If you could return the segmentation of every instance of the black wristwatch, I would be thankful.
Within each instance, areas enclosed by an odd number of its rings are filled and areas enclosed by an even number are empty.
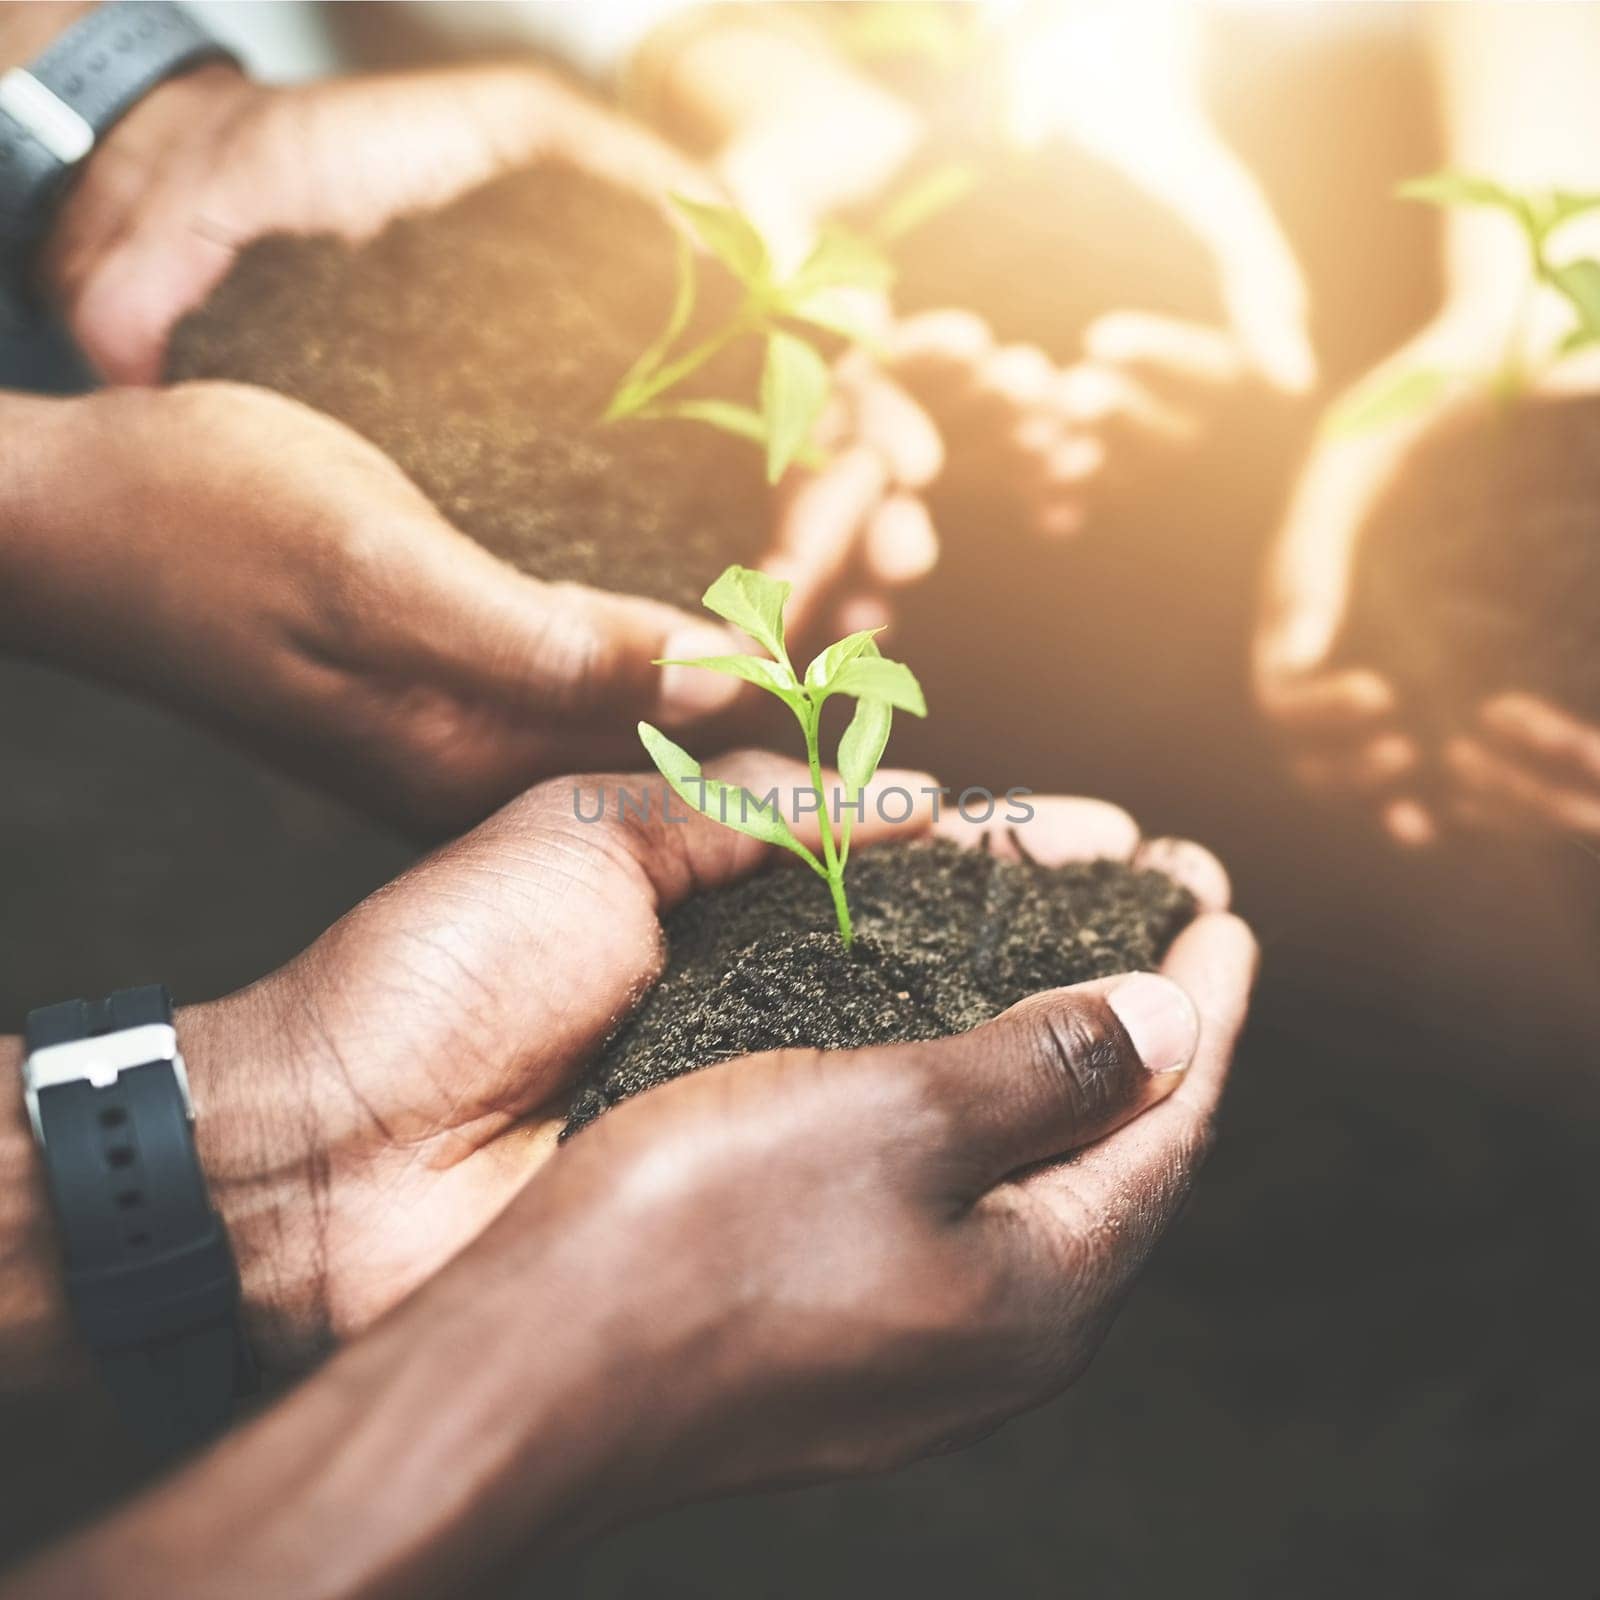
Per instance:
[[[31,260],[72,177],[114,123],[159,84],[206,61],[233,57],[179,6],[164,0],[107,0],[64,31],[33,63],[0,74],[0,309],[15,319],[28,309],[27,281]]]
[[[192,1103],[168,994],[160,985],[118,991],[99,1004],[76,1000],[36,1009],[27,1017],[23,1083],[28,1114],[42,1155],[61,1238],[67,1294],[75,1319],[136,1439],[155,1460],[169,1460],[221,1432],[233,1415],[237,1397],[254,1386],[255,1371],[241,1330],[238,1271],[220,1218],[212,1207],[194,1142]]]

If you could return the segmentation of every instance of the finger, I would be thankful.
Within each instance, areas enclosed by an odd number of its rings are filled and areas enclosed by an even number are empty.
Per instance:
[[[1407,850],[1426,849],[1437,841],[1438,834],[1437,825],[1431,812],[1419,801],[1411,797],[1402,797],[1389,802],[1380,813],[1380,825],[1394,843]]]
[[[571,583],[546,583],[516,571],[439,520],[407,543],[418,566],[417,588],[427,601],[427,626],[418,630],[407,617],[395,652],[398,663],[409,654],[425,664],[441,685],[522,709],[528,719],[588,723],[601,714],[625,723],[644,715],[675,728],[728,707],[739,694],[738,682],[703,670],[656,667],[656,661],[736,652],[744,647],[735,635],[659,602],[608,593]]]
[[[870,515],[867,522],[863,553],[871,576],[887,586],[900,587],[926,576],[936,566],[939,550],[938,539],[931,516],[925,504],[914,495],[899,492],[888,495]]]
[[[1161,968],[1162,974],[1188,995],[1198,1018],[1198,1039],[1188,1068],[1168,1097],[1106,1139],[1079,1152],[1072,1161],[1025,1175],[1019,1185],[1078,1243],[1110,1242],[1116,1259],[1096,1264],[1112,1274],[1113,1284],[1132,1276],[1174,1215],[1210,1143],[1212,1126],[1246,1013],[1258,962],[1257,946],[1246,924],[1225,912],[1201,916],[1178,936]]]
[[[1290,732],[1308,736],[1348,736],[1382,720],[1396,709],[1396,695],[1386,680],[1367,668],[1352,668],[1301,676],[1268,676],[1260,681],[1257,694],[1265,712]]]
[[[1391,788],[1414,772],[1420,759],[1416,744],[1404,735],[1389,733],[1339,751],[1303,755],[1291,764],[1295,779],[1305,787],[1340,794],[1371,794]]]
[[[1522,818],[1527,826],[1544,826],[1586,837],[1600,837],[1600,794],[1551,779],[1522,763],[1505,758],[1472,739],[1458,738],[1448,741],[1443,756],[1448,771],[1466,795],[1482,804]]]
[[[1112,423],[1177,443],[1191,441],[1198,432],[1198,425],[1190,414],[1157,398],[1145,385],[1121,370],[1082,363],[1058,375],[1053,382],[1050,396],[1057,413],[1076,428],[1103,428]]]
[[[1486,734],[1509,756],[1523,754],[1577,780],[1579,786],[1590,785],[1600,791],[1600,729],[1583,722],[1541,698],[1523,693],[1508,693],[1491,698],[1480,708],[1479,721]]]
[[[933,831],[970,849],[980,846],[987,835],[989,848],[1007,859],[1029,858],[1046,866],[1100,858],[1128,860],[1140,840],[1138,825],[1127,812],[1108,802],[1088,798],[1034,795],[1026,791],[1012,791],[1019,798],[1003,797],[993,814],[980,820],[972,816],[981,801],[965,804],[963,792],[951,790]]]
[[[1185,839],[1162,837],[1143,841],[1134,853],[1131,864],[1138,869],[1162,873],[1189,891],[1201,914],[1226,910],[1231,902],[1231,884],[1228,873],[1216,856],[1199,844]]]
[[[985,358],[976,371],[976,390],[980,399],[995,401],[1015,410],[1024,410],[1046,404],[1050,399],[1059,376],[1057,367],[1039,348],[1030,345],[1015,344],[1002,347]]]
[[[932,372],[969,369],[981,362],[994,349],[994,340],[987,323],[974,313],[963,309],[949,308],[924,312],[902,318],[889,329],[884,339],[886,355],[897,367],[922,368]]]
[[[844,397],[851,413],[854,440],[874,448],[883,459],[892,480],[903,487],[920,488],[932,482],[943,468],[945,452],[940,433],[925,410],[900,386],[866,361],[853,367],[849,357],[838,368]]]
[[[1087,525],[1088,519],[1086,509],[1080,504],[1062,501],[1057,501],[1040,507],[1033,516],[1033,527],[1039,537],[1051,541],[1065,541],[1079,536]]]
[[[1105,469],[1107,458],[1106,446],[1103,440],[1091,434],[1078,434],[1059,438],[1049,449],[1044,466],[1046,482],[1050,485],[1079,490],[1087,485]]]
[[[1237,237],[1225,248],[1219,265],[1224,304],[1239,341],[1258,371],[1276,387],[1294,396],[1308,392],[1316,380],[1317,366],[1308,330],[1308,295],[1300,269],[1281,231],[1267,212],[1251,239]]]
[[[888,483],[888,471],[877,452],[863,445],[840,452],[821,472],[792,474],[794,481],[784,487],[772,551],[761,564],[765,571],[792,584],[790,626],[799,633],[848,565],[869,516],[882,499]]]
[[[1102,316],[1090,325],[1084,336],[1084,354],[1095,364],[1123,369],[1146,381],[1174,380],[1186,386],[1214,390],[1238,383],[1246,374],[1246,361],[1237,340],[1221,330],[1161,314],[1139,311],[1117,311]]]
[[[1309,676],[1324,671],[1341,633],[1350,594],[1356,548],[1372,512],[1403,463],[1421,423],[1411,422],[1364,435],[1320,442],[1299,477],[1274,554],[1262,622],[1255,644],[1254,668],[1258,685],[1274,679]]]
[[[1137,973],[1030,996],[988,1023],[956,1037],[886,1052],[854,1052],[879,1064],[895,1056],[912,1081],[914,1098],[939,1120],[923,1148],[934,1162],[930,1176],[941,1194],[972,1202],[1012,1172],[1098,1140],[1173,1091],[1195,1051],[1200,1025],[1194,1004],[1177,983],[1155,974]]]

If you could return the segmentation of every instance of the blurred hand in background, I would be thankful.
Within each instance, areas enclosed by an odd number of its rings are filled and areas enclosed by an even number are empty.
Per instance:
[[[1335,662],[1362,535],[1378,501],[1409,469],[1414,454],[1468,390],[1482,391],[1509,360],[1536,377],[1536,388],[1559,393],[1600,393],[1600,366],[1592,352],[1552,367],[1549,360],[1573,322],[1571,307],[1555,293],[1530,292],[1527,244],[1505,218],[1459,206],[1443,214],[1444,304],[1426,326],[1354,388],[1376,394],[1394,374],[1425,370],[1458,378],[1356,433],[1324,430],[1302,471],[1270,565],[1254,656],[1258,703],[1284,734],[1296,775],[1310,788],[1369,808],[1392,839],[1407,847],[1431,844],[1445,823],[1600,837],[1600,731],[1553,705],[1525,694],[1496,695],[1479,707],[1473,724],[1443,749],[1444,788],[1425,804],[1414,785],[1424,751],[1392,684],[1365,665]],[[1600,102],[1593,93],[1593,64],[1600,49],[1600,14],[1583,7],[1532,8],[1486,4],[1429,10],[1430,44],[1444,108],[1448,166],[1523,188],[1564,187],[1578,194],[1600,190]],[[1562,228],[1560,250],[1593,257],[1600,249],[1600,226],[1580,216]]]

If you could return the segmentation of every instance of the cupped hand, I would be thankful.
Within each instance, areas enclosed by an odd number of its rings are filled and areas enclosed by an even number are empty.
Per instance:
[[[1447,741],[1443,755],[1450,786],[1448,819],[1470,828],[1526,834],[1556,834],[1600,848],[1600,728],[1535,695],[1512,692],[1491,697],[1480,706],[1475,726]]]
[[[970,1441],[1068,1385],[1086,1364],[1127,1288],[1178,1208],[1205,1150],[1253,976],[1256,950],[1245,925],[1218,908],[1227,888],[1217,864],[1194,846],[1161,845],[1145,853],[1194,881],[1208,907],[1175,942],[1159,974],[1128,975],[1034,996],[966,1035],[934,1042],[844,1052],[784,1051],[711,1067],[624,1103],[563,1147],[468,1258],[458,1281],[502,1258],[537,1261],[538,1284],[504,1268],[505,1294],[479,1316],[513,1315],[519,1293],[597,1315],[604,1332],[606,1395],[585,1436],[617,1440],[609,1468],[585,1499],[612,1517],[656,1509],[664,1502],[889,1468]],[[1029,853],[1048,859],[1136,850],[1137,831],[1125,814],[1091,802],[1055,801],[1024,832]]]
[[[269,232],[332,232],[356,239],[372,235],[399,214],[435,208],[506,170],[545,157],[560,158],[658,199],[672,189],[705,192],[706,178],[661,141],[585,96],[554,73],[520,64],[330,80],[288,87],[257,85],[227,66],[206,67],[163,86],[140,103],[101,144],[73,190],[46,245],[42,265],[45,284],[89,358],[114,382],[153,383],[160,375],[170,329],[223,278],[242,247]]]
[[[360,904],[286,968],[235,996],[184,1011],[179,1020],[195,1094],[200,1155],[239,1258],[257,1343],[270,1366],[294,1365],[324,1345],[357,1334],[451,1257],[493,1218],[553,1149],[577,1073],[658,976],[665,958],[659,917],[687,896],[747,874],[769,858],[768,847],[687,813],[655,778],[601,776],[554,780],[530,791]],[[800,766],[773,758],[742,756],[709,765],[709,774],[766,788],[809,782]],[[877,781],[915,790],[929,779],[889,771]],[[896,831],[875,819],[870,802],[862,842]],[[922,815],[899,830],[915,834],[927,825]],[[814,826],[795,827],[815,847]]]
[[[1317,793],[1370,808],[1394,842],[1413,848],[1436,839],[1439,820],[1414,787],[1422,756],[1416,734],[1406,723],[1394,687],[1384,675],[1365,664],[1338,662],[1334,654],[1348,618],[1360,541],[1381,499],[1408,468],[1416,450],[1459,402],[1460,390],[1443,386],[1435,397],[1377,424],[1350,430],[1324,427],[1300,473],[1271,557],[1254,647],[1254,679],[1258,705],[1283,735],[1296,779]],[[1484,371],[1483,319],[1465,311],[1446,313],[1360,382],[1354,394],[1378,392],[1393,375],[1413,370]]]
[[[1466,307],[1451,308],[1358,386],[1377,393],[1393,374],[1424,370],[1460,375],[1431,397],[1384,422],[1352,432],[1326,429],[1303,468],[1271,560],[1254,655],[1257,703],[1284,735],[1296,779],[1315,792],[1369,809],[1395,843],[1410,847],[1432,844],[1445,825],[1555,831],[1593,838],[1600,818],[1600,731],[1539,697],[1517,692],[1489,696],[1461,733],[1447,740],[1425,801],[1419,788],[1424,746],[1388,678],[1367,664],[1336,662],[1334,652],[1347,622],[1360,544],[1379,501],[1410,468],[1414,455],[1462,406],[1480,403],[1482,380],[1502,358],[1491,318]],[[1562,392],[1593,389],[1600,371],[1575,361],[1541,380],[1539,388]]]
[[[239,1257],[257,1340],[270,1365],[288,1365],[367,1326],[480,1233],[551,1153],[577,1073],[657,977],[665,959],[659,918],[681,900],[767,864],[770,849],[671,804],[655,778],[585,777],[539,786],[360,905],[287,968],[234,997],[185,1011],[180,1023],[196,1095],[201,1156]],[[1226,876],[1199,847],[1140,839],[1127,815],[1097,802],[1036,800],[1037,817],[1023,828],[1030,853],[1130,856],[1184,878],[1207,907],[1226,900]],[[710,766],[711,774],[758,790],[808,782],[802,767],[773,757],[741,755]],[[880,822],[870,801],[862,842],[929,829],[926,805],[897,828]],[[888,771],[877,780],[919,796],[931,779]],[[974,843],[974,831],[954,818],[940,828]]]
[[[8,648],[52,659],[152,695],[405,826],[429,834],[470,824],[543,775],[632,758],[634,720],[658,715],[679,727],[725,707],[731,689],[715,675],[654,667],[652,660],[738,649],[733,637],[666,605],[522,576],[452,528],[383,453],[338,423],[269,391],[199,382],[164,390],[112,390],[72,401],[22,401],[30,456],[15,474],[20,498],[0,625]]]

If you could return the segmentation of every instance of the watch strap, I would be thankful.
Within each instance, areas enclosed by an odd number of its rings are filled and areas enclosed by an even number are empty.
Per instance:
[[[231,59],[230,54],[179,6],[166,0],[108,0],[72,24],[26,68],[13,68],[0,77],[0,247],[11,251],[39,237],[58,190],[99,139],[118,119],[160,82],[207,59]]]
[[[67,1295],[79,1328],[132,1432],[159,1461],[182,1453],[221,1431],[232,1417],[236,1395],[253,1384],[254,1370],[239,1327],[239,1279],[224,1229],[210,1201],[196,1151],[181,1057],[172,1047],[169,1056],[38,1086],[34,1106],[48,1182],[62,1240]],[[170,1035],[173,1008],[164,988],[121,990],[100,1004],[72,1000],[31,1012],[26,1028],[29,1054],[111,1036],[143,1055],[145,1039]]]

